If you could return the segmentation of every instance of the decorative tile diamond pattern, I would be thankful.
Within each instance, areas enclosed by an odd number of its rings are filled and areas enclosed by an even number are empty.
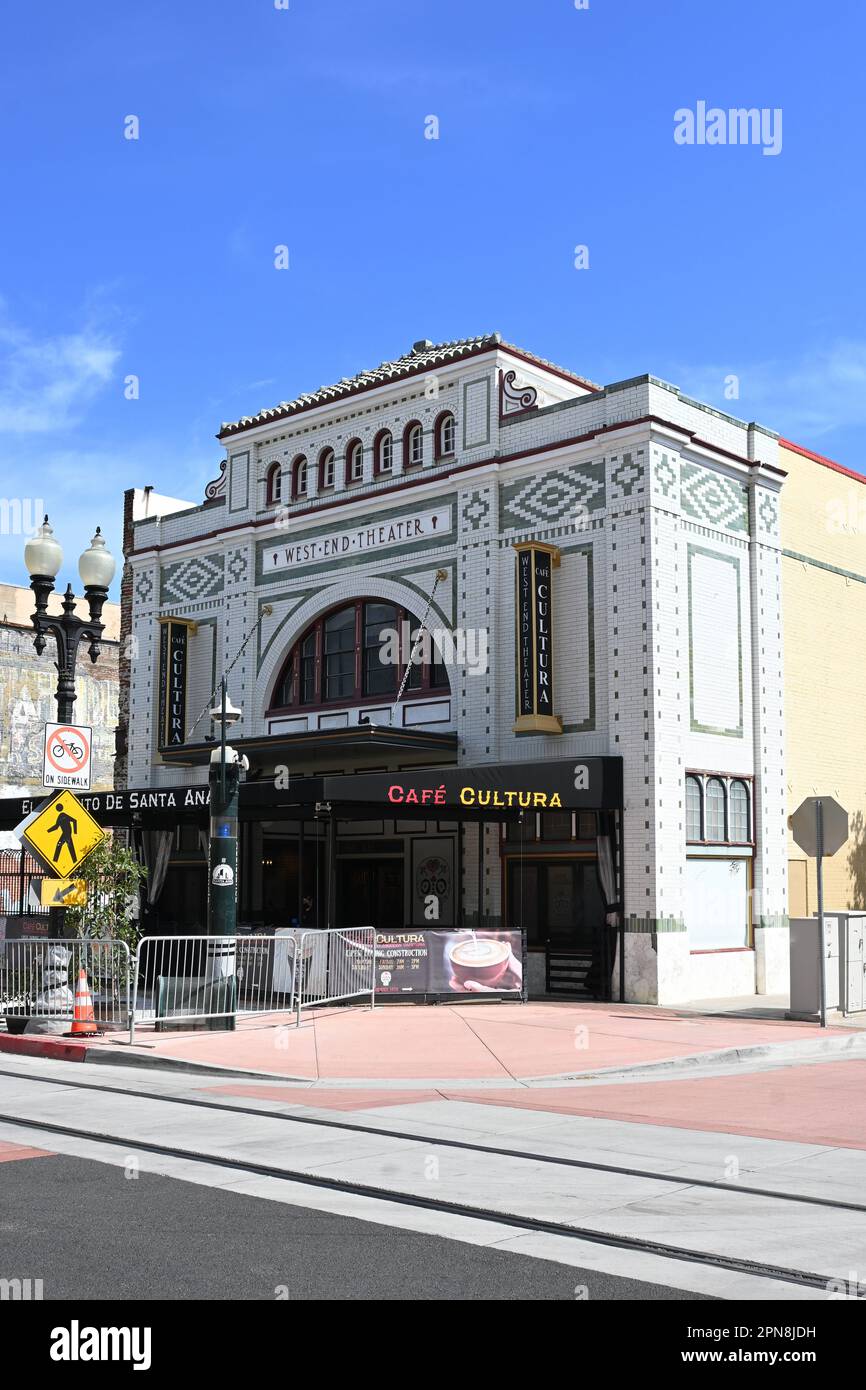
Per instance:
[[[238,549],[233,551],[229,554],[226,567],[230,577],[235,583],[239,583],[246,577],[248,566],[246,553],[242,550]]]
[[[503,527],[543,526],[572,520],[576,512],[584,513],[599,511],[605,507],[605,481],[603,460],[588,464],[576,465],[557,471],[553,471],[508,485],[503,490]]]
[[[197,556],[167,567],[162,572],[161,600],[171,602],[180,602],[214,597],[222,593],[224,585],[224,564],[223,555],[215,556]]]
[[[631,452],[623,453],[622,460],[612,459],[610,479],[611,483],[611,497],[629,497],[644,490],[642,484],[644,477],[644,468],[643,461],[634,457]]]
[[[655,462],[654,471],[654,478],[656,489],[667,499],[672,500],[676,498],[678,481],[678,472],[666,453],[661,453]]]
[[[149,573],[141,573],[136,580],[135,589],[136,598],[143,604],[149,601],[153,593],[154,587],[153,580]]]
[[[770,493],[764,492],[758,505],[759,529],[769,535],[776,536],[778,523],[778,508],[777,499]]]
[[[729,479],[694,464],[683,463],[681,477],[681,504],[683,513],[697,521],[731,532],[748,534],[748,516],[747,495],[745,487]]]
[[[489,494],[479,491],[473,491],[464,497],[461,508],[461,531],[478,531],[487,523],[490,513],[490,505]]]

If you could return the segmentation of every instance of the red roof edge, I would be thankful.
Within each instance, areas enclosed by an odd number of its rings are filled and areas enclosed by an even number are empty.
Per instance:
[[[780,447],[786,448],[796,453],[861,483],[866,484],[866,475],[850,469],[826,457],[809,450],[791,441],[780,438],[779,443]]]

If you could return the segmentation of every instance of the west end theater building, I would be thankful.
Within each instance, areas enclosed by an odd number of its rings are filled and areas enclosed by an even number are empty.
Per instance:
[[[230,739],[251,761],[241,796],[239,921],[253,926],[372,925],[411,954],[412,931],[466,927],[527,932],[530,991],[574,954],[589,992],[658,1004],[787,988],[787,839],[783,741],[779,439],[700,404],[648,375],[601,388],[493,336],[438,345],[423,340],[396,361],[221,427],[225,461],[199,506],[157,496],[149,489],[127,493],[123,605],[128,647],[122,701],[118,799],[150,858],[148,929],[203,930],[207,882],[203,846],[211,696],[223,672],[242,716]]]

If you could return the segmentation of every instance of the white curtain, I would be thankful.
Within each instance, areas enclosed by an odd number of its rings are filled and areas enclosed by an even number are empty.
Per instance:
[[[619,906],[616,890],[616,875],[614,859],[612,833],[598,834],[596,840],[597,850],[598,875],[606,909],[606,922],[609,927],[617,927],[619,918]]]
[[[142,836],[142,848],[144,863],[147,869],[146,892],[148,906],[153,906],[158,902],[164,883],[171,853],[174,837],[174,831],[143,831]]]

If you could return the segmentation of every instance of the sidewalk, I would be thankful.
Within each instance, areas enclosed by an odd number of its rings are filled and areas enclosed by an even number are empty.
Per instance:
[[[118,1032],[94,1040],[32,1039],[33,1047],[14,1048],[15,1039],[0,1036],[0,1051],[30,1051],[77,1060],[137,1062],[255,1074],[325,1087],[383,1082],[398,1089],[414,1083],[501,1088],[582,1082],[616,1073],[679,1075],[709,1061],[737,1063],[747,1058],[772,1057],[780,1062],[854,1051],[866,1042],[861,1030],[744,1016],[713,1016],[631,1005],[547,1002],[526,1004],[396,1005],[325,1009],[305,1014],[299,1028],[285,1016],[239,1019],[237,1030],[156,1033],[151,1027],[139,1027],[133,1047]]]

